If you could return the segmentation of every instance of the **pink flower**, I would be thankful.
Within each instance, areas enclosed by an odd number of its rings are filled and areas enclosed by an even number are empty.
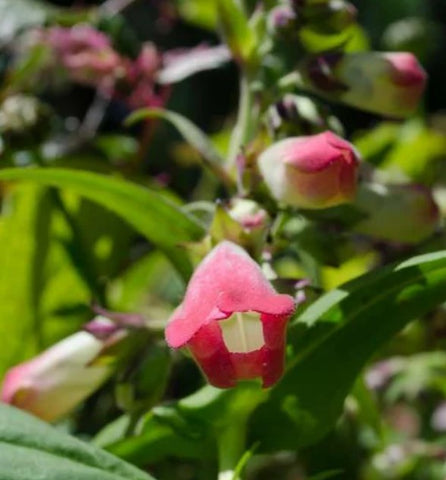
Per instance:
[[[242,248],[226,240],[213,249],[198,267],[188,286],[184,300],[172,316],[166,328],[166,340],[171,347],[176,348],[187,346],[211,384],[221,388],[234,387],[239,380],[261,377],[265,388],[277,382],[283,373],[286,324],[294,308],[293,299],[287,295],[277,294],[264,276],[260,268]]]
[[[358,160],[358,154],[350,143],[327,131],[320,134],[309,136],[287,138],[274,144],[262,153],[258,159],[258,166],[266,184],[275,199],[291,206],[314,209],[330,207],[352,200],[355,194]]]
[[[125,65],[125,74],[117,88],[115,93],[118,98],[122,98],[133,109],[148,107],[162,107],[166,100],[166,93],[165,89],[158,89],[156,83],[156,77],[158,72],[161,67],[161,57],[155,46],[149,42],[143,45],[138,58],[133,62],[127,61]]]
[[[425,72],[412,53],[398,52],[385,53],[377,52],[359,52],[348,54],[330,54],[314,57],[307,62],[304,69],[304,74],[307,78],[308,86],[327,98],[338,100],[355,107],[376,113],[399,118],[410,115],[416,108],[424,91],[427,77]]]
[[[43,32],[43,39],[53,50],[57,59],[68,72],[72,80],[80,83],[96,85],[103,83],[105,81],[113,81],[121,65],[121,58],[114,50],[108,37],[103,33],[98,31],[87,25],[82,25],[71,28],[53,27]]]
[[[113,373],[113,368],[109,362],[93,363],[105,346],[105,342],[86,332],[78,332],[61,341],[31,360],[16,366],[7,372],[3,384],[1,394],[1,400],[31,413],[47,421],[54,421],[66,415],[82,401],[96,390]],[[99,316],[103,322],[111,322],[107,319]]]
[[[141,77],[150,79],[153,82],[158,71],[161,67],[161,57],[159,53],[154,45],[150,43],[145,43],[142,47],[138,57],[135,62],[135,66],[136,74]]]

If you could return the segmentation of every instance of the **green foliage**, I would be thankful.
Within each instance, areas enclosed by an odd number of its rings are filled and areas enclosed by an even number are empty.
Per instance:
[[[223,167],[224,160],[223,159],[205,133],[202,131],[187,118],[177,113],[166,110],[158,109],[143,109],[135,112],[126,120],[126,124],[130,126],[137,122],[147,119],[154,118],[160,118],[169,122],[175,127],[184,138],[188,144],[196,149],[202,157],[204,166],[209,168],[213,172],[224,182],[228,185],[232,185],[232,181],[229,175],[228,176]]]
[[[56,480],[62,478],[69,480],[149,480],[154,478],[109,454],[91,445],[62,433],[40,421],[11,407],[0,405],[0,476],[9,480],[24,480],[41,477],[50,480]]]
[[[189,216],[163,197],[152,191],[128,182],[88,172],[72,171],[65,169],[12,169],[0,171],[0,179],[7,180],[31,180],[40,184],[56,186],[60,188],[67,188],[76,193],[101,204],[119,215],[164,251],[177,267],[182,274],[187,277],[190,273],[190,264],[179,246],[181,243],[198,239],[202,233],[200,225]]]
[[[63,381],[87,381],[89,368],[112,362],[117,351],[121,354],[105,384],[67,415],[56,429],[10,407],[0,405],[0,478],[7,480],[151,480],[282,480],[290,478],[356,480],[441,480],[445,479],[446,383],[446,235],[444,230],[446,170],[443,165],[446,153],[441,34],[445,24],[434,1],[400,0],[382,5],[368,1],[187,0],[76,2],[76,8],[53,6],[50,0],[0,0],[0,332],[3,338],[0,360],[4,400],[34,412],[34,401],[49,409],[72,390]],[[245,249],[279,293],[292,295],[297,305],[287,331],[285,372],[279,382],[265,390],[251,372],[253,366],[243,352],[229,352],[239,383],[234,389],[219,389],[207,384],[190,356],[213,363],[215,337],[204,335],[197,351],[172,351],[163,336],[164,327],[181,302],[195,266],[222,240],[230,240]],[[295,188],[310,196],[349,181],[361,191],[374,185],[379,203],[366,199],[326,209],[294,208],[285,197],[270,195],[268,172],[258,171],[258,157],[272,144],[297,134],[302,141],[327,129],[354,142],[364,160],[356,173],[349,144],[330,144],[348,165],[336,170],[331,157],[323,166],[326,150],[306,151],[310,168],[301,172],[282,151],[274,179],[278,191]],[[410,58],[377,56],[368,64],[345,63],[346,53],[380,50],[385,46],[417,52],[431,75],[429,97],[413,118],[398,122],[384,114],[404,108],[423,88],[423,72]],[[6,370],[35,356],[84,326],[102,351],[86,365],[67,345],[68,359],[45,353],[12,387]],[[378,89],[393,107],[367,105]],[[259,207],[234,215],[233,208],[242,199]],[[361,105],[375,114],[356,114],[348,105]],[[364,103],[349,103],[348,96],[363,92]],[[381,235],[386,213],[391,234]],[[252,293],[248,284],[238,292],[241,298]],[[312,177],[322,179],[313,192]],[[38,369],[51,371],[42,381]],[[215,309],[221,310],[222,286]],[[67,429],[85,442],[60,432]],[[111,321],[93,319],[99,312]]]
[[[49,229],[51,217],[51,204],[48,194],[43,189],[29,185],[22,185],[9,191],[4,201],[5,213],[0,220],[0,241],[2,245],[0,252],[0,314],[3,321],[0,328],[3,336],[9,340],[4,343],[0,356],[0,370],[3,374],[6,369],[42,348],[43,344],[43,331],[40,304],[40,289],[44,280],[44,266],[50,240]]]
[[[261,446],[266,449],[293,448],[315,442],[330,430],[342,410],[343,403],[356,378],[371,355],[410,321],[425,313],[446,299],[446,253],[440,252],[410,259],[396,266],[381,269],[344,285],[322,297],[304,312],[293,325],[291,333],[295,353],[289,363],[288,370],[280,383],[271,393],[269,400],[258,408],[252,419],[253,439],[261,442]]]
[[[238,0],[217,0],[217,7],[219,23],[224,37],[233,54],[234,58],[243,64],[250,65],[257,61],[257,49],[259,42],[256,36],[255,31],[250,24],[246,13],[243,8],[242,2],[238,2]]]
[[[178,7],[180,14],[185,20],[191,23],[210,30],[214,30],[217,26],[217,0],[174,0]]]

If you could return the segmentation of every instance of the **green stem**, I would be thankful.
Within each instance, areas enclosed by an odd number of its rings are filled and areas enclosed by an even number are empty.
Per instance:
[[[229,157],[229,170],[233,170],[236,162],[237,156],[241,153],[242,149],[246,144],[249,141],[252,129],[253,107],[253,95],[251,89],[250,75],[246,72],[242,70],[240,81],[240,92],[238,114],[237,119],[230,142],[228,159]]]
[[[246,427],[246,420],[240,419],[242,421],[233,421],[227,425],[219,432],[218,439],[219,473],[218,480],[241,480],[241,478],[236,472],[236,468],[245,451]]]

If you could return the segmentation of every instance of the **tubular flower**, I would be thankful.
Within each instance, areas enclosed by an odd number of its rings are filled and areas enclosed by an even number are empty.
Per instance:
[[[259,267],[242,248],[230,242],[224,241],[212,250],[196,270],[188,286],[184,300],[172,316],[166,328],[166,341],[172,348],[188,347],[190,351],[211,384],[221,388],[233,387],[240,380],[262,377],[264,387],[268,387],[277,382],[283,373],[286,324],[294,309],[294,300],[288,295],[277,294],[265,277]]]
[[[97,365],[93,363],[104,347],[104,341],[99,340],[89,333],[83,331],[74,334],[61,341],[31,360],[14,367],[6,374],[1,393],[1,400],[31,413],[47,421],[55,421],[67,414],[82,401],[96,390],[113,372],[111,365],[102,363]]]
[[[357,175],[358,155],[351,144],[330,132],[326,132],[312,136],[292,137],[280,141],[274,144],[262,153],[258,159],[258,166],[266,184],[275,199],[291,206],[312,209],[326,208],[350,201],[355,196]]]
[[[339,54],[328,54],[314,57],[307,62],[304,69],[304,75],[307,79],[308,86],[322,95],[367,111],[399,118],[410,115],[416,108],[423,93],[427,77],[425,72],[418,62],[415,56],[410,53],[400,52],[383,53],[379,52],[360,52],[345,55]]]

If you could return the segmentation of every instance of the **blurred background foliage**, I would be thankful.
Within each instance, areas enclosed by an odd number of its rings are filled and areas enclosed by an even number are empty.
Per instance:
[[[161,252],[131,225],[104,206],[72,193],[26,183],[1,185],[0,250],[0,329],[3,339],[0,357],[1,373],[75,331],[93,317],[95,304],[112,311],[138,312],[147,320],[157,340],[171,311],[180,302],[186,285]],[[157,121],[123,128],[123,122],[132,110],[122,101],[113,98],[100,106],[100,119],[92,118],[98,97],[94,88],[69,82],[53,88],[28,83],[39,60],[38,54],[8,73],[13,57],[11,41],[29,28],[56,21],[64,26],[93,19],[101,2],[77,1],[0,0],[0,101],[1,167],[19,167],[43,161],[54,166],[104,173],[150,187],[177,204],[215,199],[215,183],[209,173],[200,167],[198,155],[167,122]],[[345,402],[344,413],[335,428],[322,441],[298,451],[285,451],[271,455],[261,452],[249,463],[247,478],[259,480],[336,478],[348,480],[443,480],[446,476],[446,310],[443,306],[410,324],[377,354]],[[356,0],[360,22],[350,39],[352,51],[368,46],[377,50],[401,50],[415,53],[430,76],[427,92],[418,116],[399,123],[341,105],[326,104],[365,159],[378,169],[378,177],[393,182],[414,181],[432,188],[443,217],[446,213],[446,69],[446,10],[444,0]],[[83,405],[63,427],[152,472],[158,479],[210,479],[216,467],[202,458],[203,447],[216,448],[198,424],[177,424],[185,420],[162,405],[141,417],[135,436],[125,435],[129,419],[121,414],[129,397],[144,398],[144,411],[161,401],[184,398],[204,383],[193,363],[160,347],[142,353],[135,368],[104,386]],[[284,235],[297,240],[308,257],[278,259],[275,268],[285,277],[311,277],[314,257],[323,265],[314,281],[314,297],[385,263],[446,248],[444,231],[417,245],[391,245],[378,241],[339,239],[331,243],[333,232],[318,224],[291,225]],[[143,42],[154,42],[160,50],[218,44],[216,3],[212,0],[135,0],[120,14],[99,18],[98,27],[112,37],[114,47],[122,54],[135,58]],[[218,152],[227,147],[239,96],[237,67],[231,61],[217,69],[201,72],[173,86],[166,107],[187,117],[209,134]],[[310,50],[327,48],[318,35],[308,31],[306,39]],[[112,400],[117,390],[121,409]],[[183,437],[171,433],[183,429]],[[169,383],[163,383],[170,368]]]

